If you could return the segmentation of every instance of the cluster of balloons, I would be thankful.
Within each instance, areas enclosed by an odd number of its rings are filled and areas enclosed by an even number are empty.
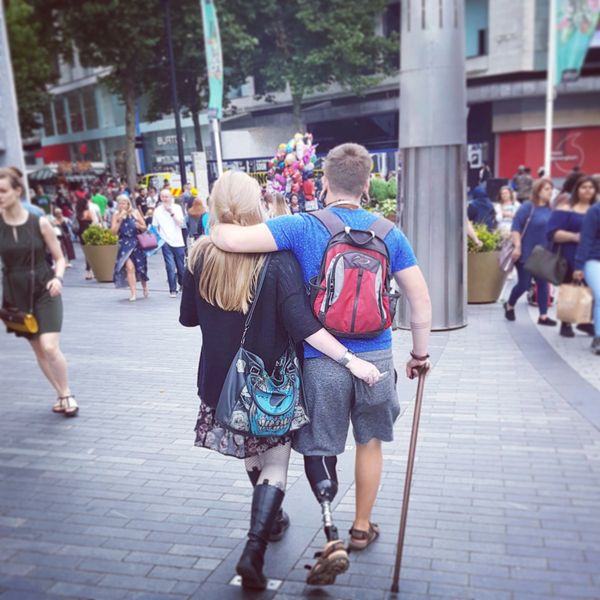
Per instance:
[[[280,144],[276,154],[272,160],[268,162],[268,189],[273,192],[281,192],[287,195],[300,192],[302,188],[302,182],[312,176],[317,159],[316,154],[316,145],[313,145],[313,136],[309,133],[297,133],[286,143]]]

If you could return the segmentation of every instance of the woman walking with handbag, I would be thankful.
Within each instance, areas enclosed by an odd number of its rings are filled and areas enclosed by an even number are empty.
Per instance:
[[[594,338],[592,342],[591,349],[594,354],[600,355],[600,203],[596,203],[587,212],[584,218],[581,231],[580,242],[575,257],[575,270],[572,277],[576,281],[582,281],[585,276],[585,281],[592,291],[594,298],[593,318],[594,324]],[[598,185],[595,190],[598,192]]]
[[[48,220],[29,213],[20,203],[25,187],[13,169],[2,168],[0,172],[0,253],[3,269],[3,293],[1,317],[6,325],[7,331],[28,340],[36,356],[40,369],[59,396],[52,410],[67,417],[74,417],[79,409],[69,386],[67,364],[59,346],[59,342],[63,313],[61,297],[65,262],[56,236]],[[55,266],[54,273],[46,260],[46,246],[51,253]]]
[[[290,253],[277,253],[268,258],[259,254],[231,254],[221,251],[205,236],[192,247],[184,280],[179,323],[189,327],[201,326],[202,348],[198,371],[198,392],[201,400],[196,429],[196,445],[244,460],[248,476],[254,488],[248,540],[236,569],[245,588],[266,589],[266,580],[262,572],[267,542],[280,539],[289,525],[289,519],[281,509],[286,486],[292,431],[306,422],[300,390],[298,363],[293,345],[304,339],[320,351],[335,359],[345,356],[346,348],[325,331],[312,314],[305,291],[299,265]],[[228,171],[216,182],[211,197],[211,222],[249,226],[263,222],[266,218],[258,182],[244,173]],[[376,383],[381,375],[374,365],[353,356],[346,367],[357,377],[370,384]],[[262,396],[269,403],[282,404],[292,399],[285,413],[275,417],[261,412],[257,398]],[[236,409],[226,416],[227,428],[214,415],[226,412],[229,404]],[[249,383],[240,390],[235,384],[241,374]]]
[[[580,234],[585,215],[590,207],[595,203],[598,192],[598,183],[591,177],[581,177],[577,182],[574,187],[568,203],[561,203],[553,212],[548,222],[547,233],[548,241],[559,246],[561,256],[567,260],[568,270],[563,283],[571,283],[573,279],[573,273],[575,269],[575,257],[580,238]],[[560,335],[564,337],[574,337],[575,334],[571,323],[561,322]],[[584,323],[577,328],[593,335],[593,325]]]
[[[538,325],[555,326],[557,322],[547,316],[548,302],[548,282],[537,277],[533,278],[531,273],[525,269],[525,263],[536,245],[547,246],[546,229],[552,212],[549,206],[553,190],[553,185],[551,180],[543,178],[535,182],[532,192],[532,199],[523,203],[517,212],[513,220],[511,236],[514,247],[512,259],[518,273],[518,280],[511,292],[509,299],[503,304],[506,320],[515,321],[514,306],[518,300],[529,288],[533,279],[537,287],[537,300],[539,311]]]
[[[146,255],[138,241],[138,234],[146,230],[146,224],[143,217],[138,210],[133,208],[130,198],[125,195],[118,195],[117,200],[117,211],[112,218],[111,231],[120,238],[113,278],[116,287],[121,288],[128,285],[130,290],[130,302],[136,302],[136,281],[142,281],[143,294],[146,299],[149,295],[147,269],[147,260]]]

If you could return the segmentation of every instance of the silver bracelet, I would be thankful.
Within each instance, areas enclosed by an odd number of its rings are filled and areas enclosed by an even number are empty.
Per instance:
[[[346,367],[355,355],[352,351],[346,349],[346,351],[342,357],[336,361],[339,364],[345,367]]]

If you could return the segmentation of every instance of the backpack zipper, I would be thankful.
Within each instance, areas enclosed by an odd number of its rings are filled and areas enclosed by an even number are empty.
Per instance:
[[[355,329],[355,323],[358,306],[359,297],[364,271],[365,270],[360,266],[358,276],[357,285],[352,317],[351,328],[351,332],[354,333]]]

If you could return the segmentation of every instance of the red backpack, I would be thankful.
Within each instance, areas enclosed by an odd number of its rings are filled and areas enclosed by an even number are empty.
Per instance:
[[[374,221],[366,231],[349,228],[332,210],[326,209],[309,213],[323,224],[331,235],[321,263],[319,275],[310,280],[311,305],[315,315],[327,330],[333,334],[348,338],[374,338],[392,325],[398,294],[391,291],[391,272],[389,254],[384,238],[394,227],[393,223],[381,217]]]

